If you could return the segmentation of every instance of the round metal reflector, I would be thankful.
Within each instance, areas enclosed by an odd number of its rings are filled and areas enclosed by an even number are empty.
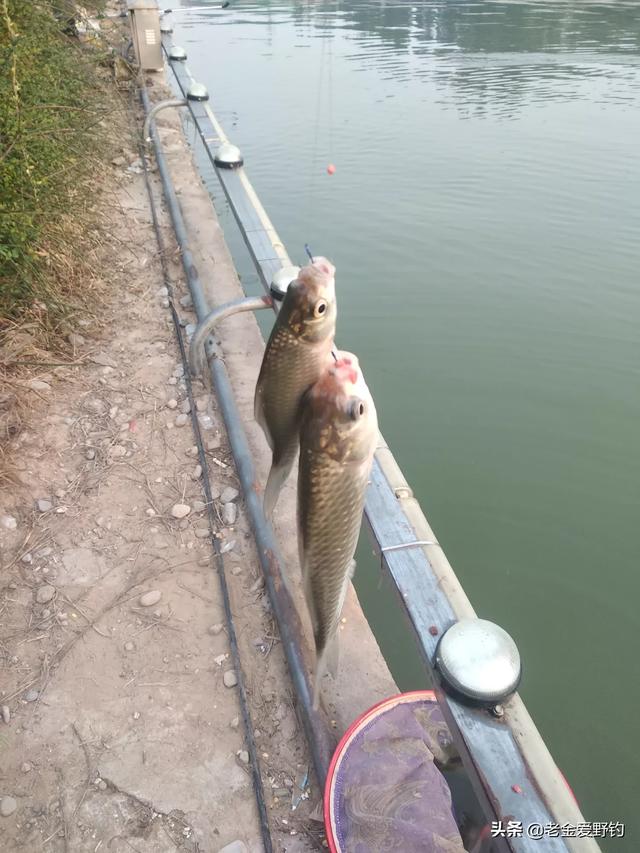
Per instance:
[[[186,61],[187,57],[187,53],[182,47],[178,46],[173,46],[169,53],[169,59],[172,61]]]
[[[187,99],[194,101],[205,101],[209,99],[208,89],[202,84],[194,81],[190,86],[187,92]]]
[[[234,145],[226,141],[220,145],[216,151],[214,157],[215,164],[220,167],[230,169],[238,168],[243,165],[243,158],[239,149]]]
[[[287,266],[280,269],[274,276],[270,287],[270,291],[273,297],[279,301],[283,300],[289,286],[297,277],[300,271],[300,267],[296,266]]]
[[[444,686],[459,697],[481,705],[493,705],[505,699],[515,691],[521,678],[521,660],[516,644],[506,631],[490,621],[479,619],[463,619],[449,628],[442,637],[436,651],[436,665],[442,675]]]

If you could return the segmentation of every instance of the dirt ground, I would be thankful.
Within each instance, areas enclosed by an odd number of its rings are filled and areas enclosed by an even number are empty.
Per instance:
[[[136,150],[126,144],[110,171],[115,203],[109,220],[111,307],[97,322],[79,320],[73,340],[79,365],[39,373],[26,386],[33,397],[31,421],[6,450],[17,484],[0,492],[2,571],[0,579],[0,704],[0,809],[1,847],[8,851],[111,851],[218,850],[237,839],[253,852],[261,849],[239,705],[233,672],[198,463],[178,348],[173,333],[145,185]],[[321,824],[308,820],[307,758],[277,638],[238,493],[239,485],[214,401],[203,386],[196,386],[197,414],[205,439],[218,524],[215,534],[227,550],[224,560],[253,712],[274,839],[281,851],[315,849],[321,842]],[[173,245],[170,260],[178,297],[187,297]],[[194,322],[193,313],[180,307],[185,322]]]
[[[263,850],[230,649],[180,355],[174,333],[147,192],[134,140],[143,120],[138,109],[123,115],[129,131],[101,180],[110,195],[102,273],[108,284],[107,307],[96,316],[78,317],[70,339],[75,353],[67,365],[54,364],[21,379],[31,416],[4,449],[14,477],[0,487],[0,844],[5,851],[146,852],[184,850],[237,853]],[[221,544],[262,773],[275,851],[311,851],[327,846],[316,811],[320,801],[274,621],[271,614],[221,417],[209,388],[195,382],[196,412],[204,439],[217,523],[213,532]],[[197,176],[178,119],[166,112],[159,123],[201,274],[214,304],[240,295],[240,285],[210,200]],[[342,644],[355,652],[342,660],[339,680],[326,700],[338,737],[355,715],[396,689],[351,592],[346,605]],[[251,402],[263,345],[254,317],[246,315],[230,321],[220,339],[262,481],[269,465],[266,445],[252,416]],[[184,328],[195,322],[156,172],[151,175],[176,303]],[[295,562],[294,487],[288,484],[275,518],[287,562]],[[157,74],[152,91],[156,100],[168,92]]]

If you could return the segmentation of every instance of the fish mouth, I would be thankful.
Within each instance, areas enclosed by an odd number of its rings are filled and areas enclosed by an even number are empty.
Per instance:
[[[340,382],[349,383],[355,387],[358,383],[359,373],[359,361],[357,357],[351,353],[343,352],[336,352],[335,362],[331,366],[330,371],[336,378]]]

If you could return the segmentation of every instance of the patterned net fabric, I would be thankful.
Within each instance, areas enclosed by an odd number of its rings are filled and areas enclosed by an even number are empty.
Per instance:
[[[451,754],[451,737],[432,693],[424,692],[396,697],[373,709],[364,716],[350,733],[335,762],[328,789],[327,828],[332,848],[340,853],[382,853],[386,851],[437,853],[463,853],[464,849],[452,810],[450,790],[433,760],[446,761]]]

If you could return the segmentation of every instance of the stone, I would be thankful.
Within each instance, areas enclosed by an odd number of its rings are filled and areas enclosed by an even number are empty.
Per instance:
[[[210,626],[208,630],[210,634],[215,635],[219,635],[223,630],[225,626],[221,623],[217,623]]]
[[[180,412],[183,414],[189,414],[191,411],[191,405],[189,399],[185,399],[180,405]]]
[[[203,528],[197,528],[194,532],[195,537],[199,539],[205,539],[210,536],[210,532],[208,527]]]
[[[194,470],[192,474],[192,478],[196,480],[200,478],[202,475],[202,469],[201,465],[197,465],[194,469]]]
[[[43,559],[48,557],[52,554],[53,550],[51,547],[47,546],[39,549],[35,552],[35,556],[40,559]]]
[[[162,286],[157,290],[156,295],[161,298],[164,298],[168,297],[169,293],[168,289],[166,286]]]
[[[21,765],[21,769],[23,773],[27,773],[31,771],[32,769],[32,764],[29,762],[25,762]]]
[[[191,295],[187,293],[187,295],[181,297],[179,302],[182,307],[187,309],[192,307],[193,303]]]
[[[194,500],[192,506],[192,512],[199,513],[205,511],[207,505],[202,501],[198,500]]]
[[[236,716],[230,721],[230,727],[235,730],[239,728],[239,718],[240,717]]]
[[[239,565],[234,565],[231,570],[232,574],[236,576],[240,575],[242,571],[242,567]]]
[[[5,529],[10,530],[17,530],[17,522],[16,518],[10,515],[3,515],[0,519],[0,523]]]
[[[85,401],[85,405],[88,410],[93,412],[97,414],[104,414],[106,410],[106,406],[103,400],[99,398],[89,398]]]
[[[33,558],[31,554],[30,553],[26,553],[21,557],[21,561],[26,564],[30,564],[33,562]]]
[[[236,500],[239,495],[239,491],[233,487],[227,486],[223,490],[220,496],[220,501],[224,504],[232,502]]]
[[[237,754],[239,760],[244,764],[248,764],[249,762],[249,754],[247,750],[240,750]]]
[[[192,323],[188,323],[185,327],[185,333],[187,337],[187,341],[188,340],[192,337],[195,332],[196,328],[196,325]]]
[[[39,695],[38,691],[34,689],[30,689],[32,690],[27,691],[25,695],[24,694],[24,699],[28,702],[33,702],[37,700]]]
[[[91,357],[91,361],[95,364],[102,366],[107,366],[115,369],[117,367],[117,363],[104,352],[99,353],[95,354]]]
[[[208,439],[206,443],[206,447],[207,451],[211,452],[220,448],[221,444],[221,438],[218,432],[216,435]]]
[[[260,575],[254,582],[251,586],[249,591],[254,593],[262,589],[264,585],[264,578]]]
[[[222,511],[221,515],[223,523],[228,526],[234,525],[237,515],[237,506],[233,503],[224,503],[222,507]]]
[[[232,842],[219,849],[218,853],[249,853],[249,849],[243,841],[239,840],[236,840]]]
[[[127,641],[124,645],[124,650],[130,652],[135,650],[135,644],[131,641]]]
[[[208,397],[201,397],[196,400],[196,408],[198,412],[202,412],[207,410],[209,399]]]
[[[95,454],[95,449],[91,448],[88,448],[85,453],[86,459],[88,460],[92,460],[95,458],[96,452]]]
[[[44,499],[39,499],[37,502],[37,508],[42,514],[52,509],[53,504],[50,500]]]
[[[182,413],[176,416],[175,423],[176,427],[181,427],[185,426],[188,422],[189,418],[187,414]]]
[[[167,407],[172,410],[176,409],[178,404],[176,399],[173,398],[167,401]]]
[[[154,605],[158,603],[162,596],[162,592],[159,590],[152,590],[140,596],[139,600],[139,604],[144,607],[149,607]]]
[[[74,348],[84,345],[86,342],[85,338],[81,335],[77,333],[70,333],[67,338],[69,342]]]
[[[47,382],[41,380],[35,379],[30,379],[27,384],[30,389],[36,391],[51,391],[51,385]]]
[[[8,817],[16,811],[17,807],[17,802],[13,797],[9,796],[4,796],[0,801],[0,815],[4,817]]]
[[[124,156],[119,156],[112,158],[111,163],[112,161],[112,165],[117,166],[124,166],[126,162],[126,160]]]
[[[223,682],[226,687],[231,688],[237,685],[237,678],[236,674],[234,670],[227,670],[224,674],[223,678]]]
[[[211,416],[207,413],[199,413],[198,418],[199,424],[201,429],[206,431],[210,430],[214,428],[214,422]],[[225,464],[223,467],[227,467]]]
[[[55,587],[47,584],[39,587],[36,593],[36,602],[39,604],[46,604],[54,598],[56,591]]]
[[[173,506],[171,510],[171,516],[177,519],[182,519],[189,515],[191,511],[191,507],[189,505],[178,503]]]
[[[169,385],[173,386],[177,385],[178,380],[177,379],[175,376],[173,376],[169,378],[168,383]]]
[[[6,705],[1,706],[1,714],[3,722],[8,725],[10,722],[11,716],[9,707]]]

